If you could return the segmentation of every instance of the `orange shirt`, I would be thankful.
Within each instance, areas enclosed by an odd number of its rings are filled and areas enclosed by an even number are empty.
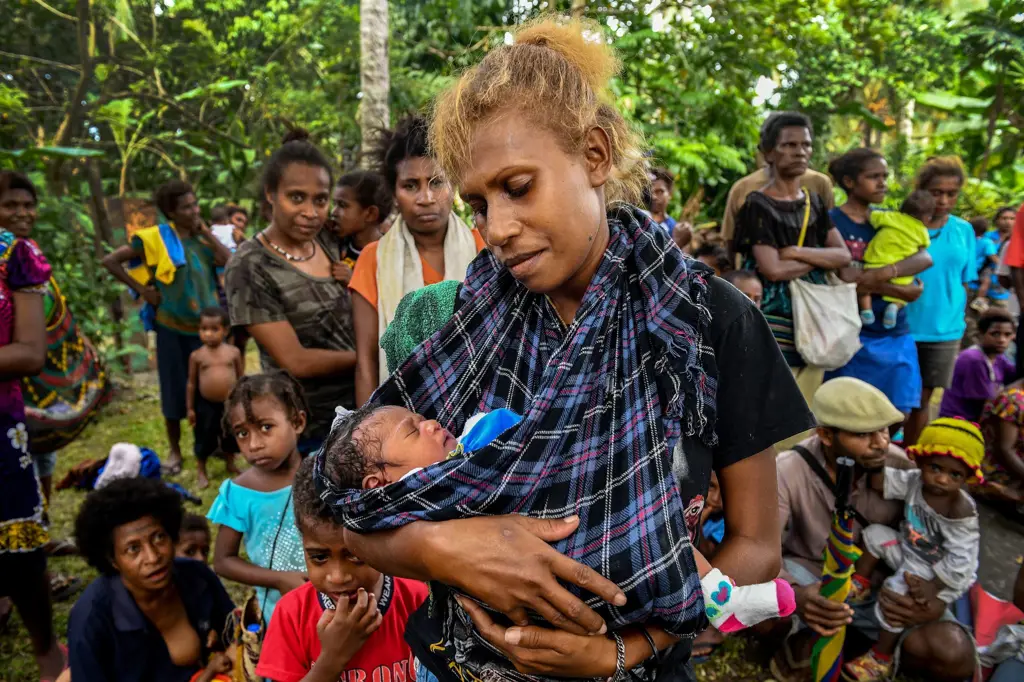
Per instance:
[[[376,309],[378,298],[377,273],[377,252],[378,242],[374,242],[364,247],[354,269],[349,285],[350,290],[357,292]],[[424,285],[439,284],[444,278],[421,257]],[[476,244],[480,252],[486,248],[486,243],[477,229],[471,229]]]

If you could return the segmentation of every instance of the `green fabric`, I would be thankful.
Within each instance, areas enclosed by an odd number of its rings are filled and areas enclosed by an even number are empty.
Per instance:
[[[461,282],[453,280],[446,280],[411,292],[403,297],[396,309],[394,318],[380,339],[380,346],[386,353],[389,374],[393,373],[403,363],[416,347],[437,332],[453,315],[455,303]]]
[[[220,306],[216,285],[214,250],[198,236],[181,237],[184,254],[185,264],[177,269],[173,280],[169,285],[154,279],[153,283],[161,295],[161,303],[156,312],[156,323],[178,333],[198,335],[200,313],[205,307]],[[144,249],[141,240],[134,236],[131,243],[133,248],[140,252]]]

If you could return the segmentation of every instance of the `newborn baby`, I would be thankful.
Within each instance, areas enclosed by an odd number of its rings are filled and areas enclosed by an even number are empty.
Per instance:
[[[332,477],[343,488],[379,488],[413,475],[430,476],[429,466],[450,458],[466,456],[518,425],[523,417],[505,408],[475,415],[468,420],[458,439],[437,422],[399,406],[366,406],[354,412],[338,408],[333,428],[323,446],[332,465]],[[713,567],[695,548],[693,552],[701,580],[708,619],[720,632],[729,633],[746,628],[768,619],[791,615],[795,608],[794,592],[788,582],[780,579],[755,585],[738,586],[718,569]]]

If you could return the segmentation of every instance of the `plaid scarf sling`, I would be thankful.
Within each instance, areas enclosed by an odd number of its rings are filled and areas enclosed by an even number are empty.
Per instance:
[[[598,571],[622,587],[629,601],[621,609],[570,586],[615,629],[633,623],[656,624],[677,635],[692,636],[706,625],[701,590],[684,521],[684,509],[670,466],[672,449],[684,431],[711,444],[714,439],[716,377],[713,352],[703,339],[711,317],[705,300],[710,269],[685,257],[646,216],[633,207],[622,207],[609,213],[610,244],[571,326],[564,328],[546,296],[531,293],[486,251],[471,265],[461,294],[462,304],[445,326],[420,346],[374,394],[378,403],[403,405],[458,432],[473,413],[505,407],[524,415],[524,421],[472,455],[438,463],[381,490],[340,490],[323,474],[322,452],[316,466],[317,487],[347,528],[364,533],[397,527],[418,520],[438,521],[482,515],[523,514],[548,519],[578,514],[581,522],[575,535],[554,545],[559,552]],[[442,609],[459,609],[451,599]]]

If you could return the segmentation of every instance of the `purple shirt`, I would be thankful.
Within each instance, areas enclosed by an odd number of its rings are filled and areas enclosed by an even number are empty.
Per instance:
[[[1012,376],[1014,365],[1003,355],[990,362],[979,346],[973,346],[959,353],[955,366],[951,386],[944,393],[940,409],[940,417],[960,417],[977,423],[981,416],[985,403],[996,396],[1006,377]]]

